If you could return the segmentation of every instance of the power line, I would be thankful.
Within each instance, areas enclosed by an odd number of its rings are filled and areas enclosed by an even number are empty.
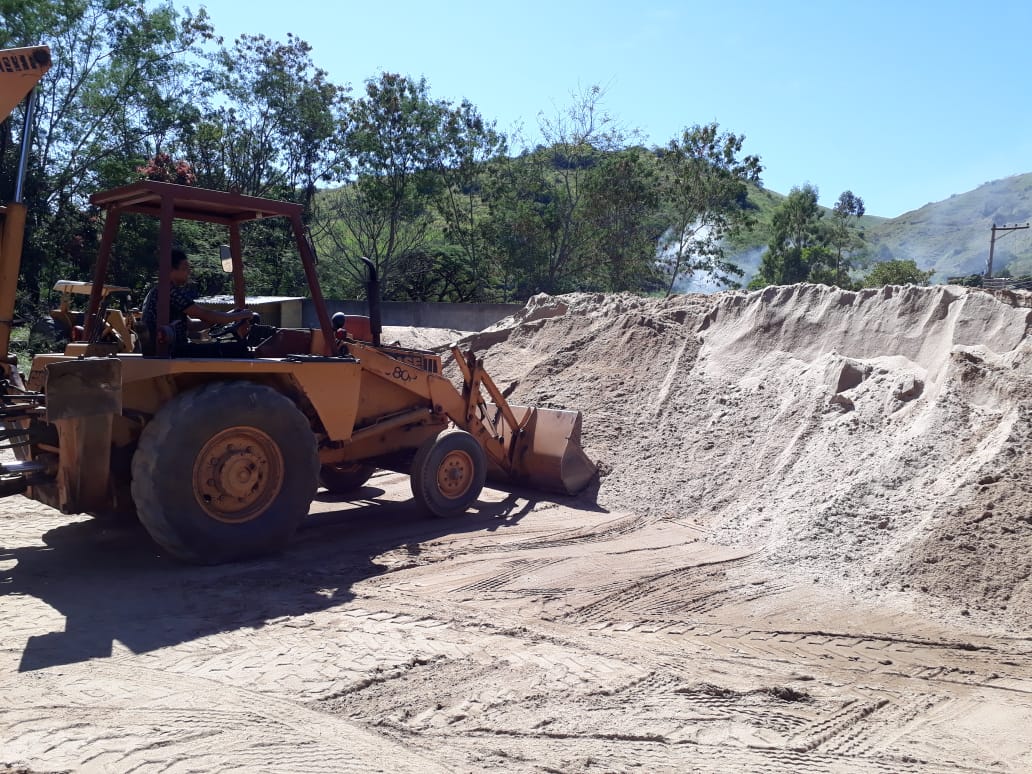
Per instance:
[[[991,237],[990,246],[985,275],[986,278],[992,278],[993,260],[995,243],[998,231],[1008,232],[1030,228],[1030,222],[1023,225],[1005,226],[998,226],[994,223],[991,228]]]

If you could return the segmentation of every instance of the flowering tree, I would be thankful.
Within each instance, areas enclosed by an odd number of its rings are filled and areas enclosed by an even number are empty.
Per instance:
[[[196,177],[190,164],[184,160],[173,161],[169,154],[159,152],[149,159],[145,165],[140,166],[135,169],[144,179],[148,180],[173,183],[183,185],[195,185]]]

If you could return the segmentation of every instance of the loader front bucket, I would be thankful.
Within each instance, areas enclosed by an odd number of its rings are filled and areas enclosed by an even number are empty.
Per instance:
[[[582,416],[579,411],[563,410],[518,406],[510,406],[518,424],[522,428],[513,451],[510,477],[516,481],[533,488],[565,494],[575,494],[583,489],[597,473],[597,467],[587,456],[580,445]]]

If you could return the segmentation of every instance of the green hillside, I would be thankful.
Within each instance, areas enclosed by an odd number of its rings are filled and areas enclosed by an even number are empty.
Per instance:
[[[745,285],[756,274],[763,254],[766,250],[769,239],[771,218],[776,209],[782,204],[787,195],[762,188],[755,188],[750,191],[749,202],[754,209],[754,222],[751,228],[729,239],[727,245],[728,256],[744,271],[742,281]],[[860,220],[860,225],[863,231],[868,234],[876,233],[880,235],[888,219],[878,216],[864,215]],[[710,291],[718,288],[693,278],[682,287]],[[866,257],[856,262],[858,268],[865,268],[873,260],[880,259],[879,255],[872,258]],[[826,219],[831,217],[832,209],[822,207]]]
[[[955,195],[943,201],[929,204],[895,218],[868,223],[866,231],[874,257],[880,260],[892,258],[915,261],[921,269],[935,269],[934,281],[943,282],[946,277],[980,273],[984,270],[989,250],[992,225],[1022,225],[1032,220],[1032,172],[987,183],[969,192]],[[1032,273],[1032,229],[998,233],[994,253],[994,276],[1006,270],[1015,276]]]
[[[1023,225],[1032,221],[1032,172],[987,183],[971,191],[929,204],[894,218],[866,215],[860,220],[870,248],[867,255],[857,260],[856,266],[862,269],[874,262],[894,259],[915,261],[920,269],[936,271],[931,282],[945,282],[948,277],[981,274],[985,269],[989,251],[992,225]],[[746,280],[755,274],[766,245],[770,215],[785,197],[780,193],[757,188],[750,195],[750,201],[756,208],[756,223],[750,231],[740,235],[730,243],[729,250],[735,261],[746,273]],[[1032,275],[1032,229],[997,233],[993,266],[993,275]]]

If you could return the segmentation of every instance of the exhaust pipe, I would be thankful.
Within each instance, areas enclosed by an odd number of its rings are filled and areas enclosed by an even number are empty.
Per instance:
[[[368,270],[367,291],[367,299],[373,345],[379,347],[381,343],[380,337],[382,332],[380,308],[380,291],[377,271],[374,263],[366,257],[360,258],[366,265]]]

